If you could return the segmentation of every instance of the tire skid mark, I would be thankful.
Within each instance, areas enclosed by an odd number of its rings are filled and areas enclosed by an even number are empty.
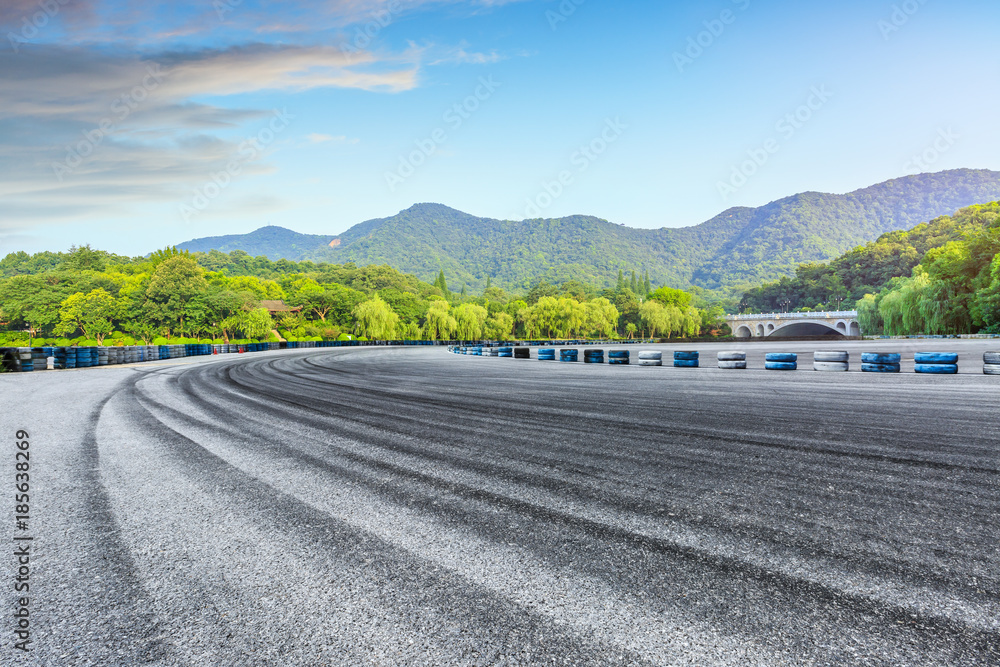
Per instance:
[[[508,469],[502,469],[499,475],[506,480],[523,483],[555,493],[572,492],[572,497],[586,497],[615,507],[631,514],[641,511],[662,520],[664,505],[630,499],[624,500],[619,497],[610,497],[606,494],[594,494],[591,489],[562,481],[557,483],[546,477],[535,475],[529,478]],[[410,447],[400,450],[401,445],[395,441],[374,441],[369,437],[367,441],[385,450],[398,452],[423,459],[431,459],[454,467],[456,461],[450,457],[429,454],[426,447]],[[732,522],[717,522],[712,518],[693,521],[681,511],[672,511],[689,525],[697,525],[703,528],[706,524],[730,532],[746,531],[749,526],[745,523],[734,526]],[[845,557],[842,551],[834,551],[818,546],[815,541],[792,541],[788,546],[839,558]],[[766,536],[773,541],[787,543],[792,532],[787,530],[783,532],[755,525],[756,537]],[[912,570],[914,564],[912,560],[895,559],[886,555],[885,564],[900,572]],[[496,476],[498,471],[491,467],[480,466],[472,468],[487,477]],[[259,405],[257,409],[269,411],[273,418],[281,418],[284,412],[271,406]],[[942,581],[937,570],[931,570],[925,575],[933,580]],[[970,587],[961,582],[956,585],[960,589],[969,589],[972,593],[979,585]],[[350,431],[348,437],[368,437],[363,433]],[[857,567],[863,570],[867,568],[867,561],[861,561]],[[470,469],[463,461],[458,461],[460,469]],[[789,488],[801,492],[800,484]],[[332,425],[326,424],[326,430],[330,429]],[[268,380],[273,384],[273,378]],[[956,582],[950,582],[954,587]]]
[[[1000,638],[996,631],[970,627],[952,619],[909,607],[819,584],[810,579],[790,575],[734,558],[728,558],[654,537],[611,526],[606,523],[581,517],[469,486],[447,481],[403,467],[347,452],[338,452],[341,456],[391,474],[408,478],[437,490],[510,510],[539,522],[568,526],[593,538],[681,558],[691,562],[709,566],[723,574],[737,573],[778,589],[806,591],[813,598],[832,604],[845,605],[873,616],[889,618],[897,622],[911,622],[916,618],[920,624],[950,635],[978,633],[982,642],[992,642]],[[273,448],[285,458],[302,461],[313,467],[337,474],[343,470],[330,462],[278,443],[261,443],[263,447]],[[178,413],[173,416],[183,420],[187,415]]]
[[[460,595],[464,600],[459,606],[472,622],[484,625],[495,624],[499,616],[505,618],[504,625],[515,630],[520,639],[533,646],[546,648],[542,653],[561,662],[572,660],[573,664],[604,664],[606,659],[589,659],[585,656],[604,643],[593,639],[578,639],[556,624],[518,606],[488,590],[467,582],[461,576],[435,572],[419,558],[373,535],[360,533],[347,522],[318,510],[311,505],[251,474],[211,452],[193,439],[175,429],[157,414],[157,410],[168,410],[175,416],[189,417],[167,406],[151,404],[145,396],[137,395],[137,402],[157,425],[156,432],[169,431],[168,437],[160,439],[184,465],[192,481],[207,488],[219,488],[249,508],[276,531],[289,531],[285,516],[303,517],[293,528],[303,542],[318,545],[329,544],[332,532],[340,535],[331,546],[340,547],[339,555],[348,556],[347,546],[366,545],[369,552],[382,554],[384,561],[364,564],[369,568],[381,570],[386,580],[391,581],[401,570],[409,572],[408,578],[421,578],[420,600],[413,604],[440,606],[439,613],[446,616],[454,612],[446,606],[449,596]],[[626,652],[627,664],[643,664],[643,660]],[[605,646],[603,653],[611,655],[622,650]]]

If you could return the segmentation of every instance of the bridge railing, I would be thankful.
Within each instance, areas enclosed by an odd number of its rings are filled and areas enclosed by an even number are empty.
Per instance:
[[[858,311],[831,311],[829,312],[811,312],[789,313],[751,314],[746,314],[730,315],[725,318],[729,321],[765,320],[772,319],[780,320],[789,319],[854,319],[858,317]]]

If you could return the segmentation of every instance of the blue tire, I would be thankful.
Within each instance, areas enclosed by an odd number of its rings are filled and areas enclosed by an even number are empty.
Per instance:
[[[914,360],[916,364],[958,364],[958,353],[937,353],[919,352],[914,354]]]
[[[695,361],[699,360],[699,352],[695,351],[674,351],[673,357],[675,361]]]
[[[797,370],[797,362],[793,361],[765,361],[765,370],[784,371],[793,371]]]
[[[862,372],[871,373],[900,373],[900,364],[882,363],[862,363]]]
[[[919,363],[915,365],[915,373],[936,374],[958,374],[958,365],[954,364],[938,363],[924,364]]]
[[[603,356],[589,356],[584,358],[584,364],[603,364],[604,360]]]
[[[896,353],[862,353],[862,364],[899,364],[901,361],[901,355]]]
[[[791,353],[768,353],[765,357],[765,362],[786,363],[797,363],[797,354]],[[789,370],[787,369],[775,369],[778,370]]]
[[[677,359],[675,358],[673,363],[674,367],[681,368],[699,368],[699,360]]]
[[[609,365],[629,365],[629,358],[611,358],[607,361]]]
[[[606,355],[612,359],[628,359],[630,355],[629,351],[611,351]]]

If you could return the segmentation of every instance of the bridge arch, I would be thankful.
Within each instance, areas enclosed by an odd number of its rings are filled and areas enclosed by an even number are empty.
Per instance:
[[[797,322],[790,322],[773,330],[769,335],[771,337],[795,337],[818,336],[842,336],[847,335],[846,330],[842,331],[839,328],[839,322],[837,326],[832,326],[824,322],[810,321],[799,321]]]
[[[757,334],[760,338],[761,337],[765,336],[765,329],[763,324],[761,323],[762,324],[757,324]]]
[[[746,325],[740,325],[735,332],[735,336],[738,338],[749,338],[753,336],[751,329]]]

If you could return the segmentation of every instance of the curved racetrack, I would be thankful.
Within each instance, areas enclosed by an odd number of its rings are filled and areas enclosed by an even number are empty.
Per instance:
[[[438,664],[947,665],[1000,664],[1000,454],[1000,388],[996,379],[973,375],[944,378],[591,366],[453,356],[439,348],[371,349],[248,355],[196,363],[91,372],[109,388],[82,390],[93,398],[78,435],[42,454],[55,475],[37,491],[58,517],[37,531],[50,559],[41,563],[35,653],[21,664],[336,665]]]

